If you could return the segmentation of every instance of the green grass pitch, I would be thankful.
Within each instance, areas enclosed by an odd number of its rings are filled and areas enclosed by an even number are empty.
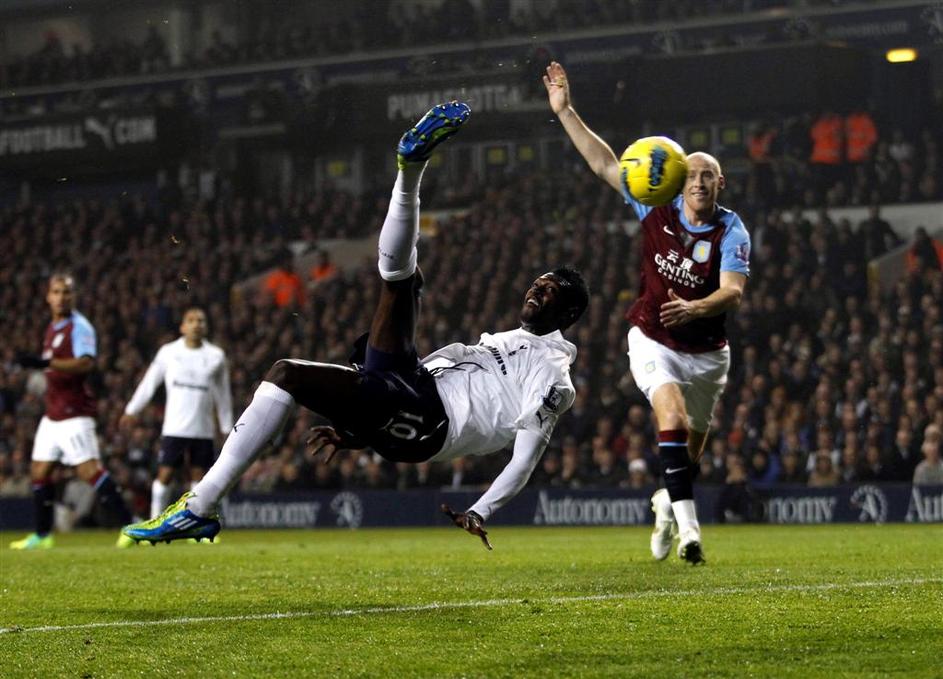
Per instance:
[[[119,550],[112,547],[116,533],[90,532],[59,536],[56,550],[18,554],[5,547],[17,535],[3,534],[0,555],[0,677],[254,676],[475,677],[886,677],[943,677],[943,526],[890,525],[801,527],[743,526],[705,528],[708,565],[692,569],[673,557],[659,564],[648,557],[648,531],[622,528],[492,528],[495,551],[488,553],[477,540],[453,528],[340,531],[223,531],[221,545],[172,544]]]

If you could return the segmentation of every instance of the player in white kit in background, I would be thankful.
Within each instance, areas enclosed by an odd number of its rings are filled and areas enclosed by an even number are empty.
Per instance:
[[[436,145],[456,132],[471,113],[467,105],[454,102],[436,107],[402,137],[398,147],[398,175],[378,244],[381,294],[369,333],[359,342],[353,368],[292,359],[278,360],[267,373],[247,410],[239,417],[216,463],[197,486],[155,520],[124,527],[124,534],[132,539],[155,542],[191,538],[214,538],[220,527],[217,511],[222,498],[257,457],[273,442],[296,403],[328,418],[334,426],[316,427],[309,443],[314,453],[368,446],[390,461],[415,463],[498,452],[513,442],[513,457],[482,497],[466,512],[445,511],[456,525],[477,536],[491,549],[482,524],[524,487],[543,453],[559,415],[571,406],[576,395],[569,372],[577,350],[561,333],[581,316],[590,298],[580,273],[564,267],[540,275],[526,292],[520,312],[521,328],[494,334],[482,334],[478,345],[450,344],[420,361],[416,353],[415,334],[422,283],[416,248],[419,235],[419,186],[426,163]]]
[[[123,428],[130,428],[163,382],[166,390],[166,402],[157,472],[152,484],[151,518],[158,516],[170,503],[173,478],[178,470],[184,469],[186,474],[182,481],[188,489],[197,483],[212,465],[215,457],[214,436],[217,422],[220,433],[225,436],[231,431],[233,422],[229,369],[224,350],[205,339],[208,332],[206,314],[202,309],[193,307],[185,311],[180,327],[181,337],[161,347],[126,407],[120,423]]]

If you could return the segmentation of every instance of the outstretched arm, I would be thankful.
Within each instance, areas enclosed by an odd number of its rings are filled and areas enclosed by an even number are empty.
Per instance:
[[[470,508],[464,512],[455,512],[447,505],[442,505],[441,509],[457,526],[480,538],[488,550],[493,549],[483,526],[484,522],[499,508],[519,493],[529,479],[547,444],[547,439],[543,434],[523,429],[516,436],[512,459],[482,497]]]
[[[548,93],[548,97],[551,108],[558,117],[568,135],[593,172],[621,194],[621,183],[618,159],[609,145],[591,130],[587,126],[577,114],[571,105],[568,79],[565,71],[560,63],[553,61],[547,68],[543,80]]]
[[[546,436],[523,428],[516,435],[512,458],[485,493],[469,510],[475,512],[485,521],[498,509],[518,494],[526,484],[538,463],[547,444]]]
[[[131,399],[126,406],[124,414],[128,416],[135,417],[141,412],[151,399],[157,389],[163,381],[165,376],[165,370],[163,362],[163,356],[159,353],[150,365],[144,376],[135,391]]]

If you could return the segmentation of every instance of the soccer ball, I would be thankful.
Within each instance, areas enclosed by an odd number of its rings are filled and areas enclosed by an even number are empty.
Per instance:
[[[670,203],[681,190],[684,184],[687,173],[686,155],[681,146],[671,139],[660,135],[638,139],[625,150],[620,159],[621,176],[631,196],[642,204],[650,206],[660,206]]]

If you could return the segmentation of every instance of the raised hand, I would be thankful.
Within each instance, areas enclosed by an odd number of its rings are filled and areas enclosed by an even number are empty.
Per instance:
[[[551,108],[555,114],[559,114],[570,106],[570,99],[569,86],[566,73],[562,65],[553,60],[546,69],[546,73],[543,77],[543,81],[548,93],[548,97]]]

